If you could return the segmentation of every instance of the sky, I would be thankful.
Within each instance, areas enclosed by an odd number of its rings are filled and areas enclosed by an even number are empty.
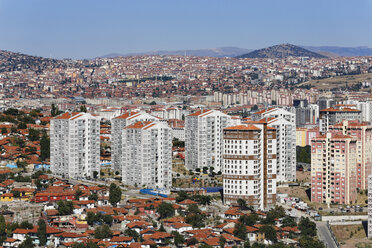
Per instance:
[[[52,58],[92,58],[112,53],[121,53],[121,54],[162,50],[198,49],[231,46],[252,49],[256,49],[283,43],[311,46],[372,46],[372,0],[252,0],[121,0],[0,0],[0,50],[5,50]]]

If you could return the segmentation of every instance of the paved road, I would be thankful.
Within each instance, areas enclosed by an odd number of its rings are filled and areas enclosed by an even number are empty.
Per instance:
[[[321,239],[325,244],[327,248],[337,248],[337,246],[333,239],[331,234],[328,228],[326,223],[324,222],[316,222],[317,228],[318,233],[320,237],[320,241]]]

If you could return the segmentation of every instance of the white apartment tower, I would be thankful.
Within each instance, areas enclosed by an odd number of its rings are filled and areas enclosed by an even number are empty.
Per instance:
[[[67,178],[93,178],[93,171],[100,172],[100,118],[84,112],[73,112],[71,113],[65,113],[58,116],[51,120],[50,135],[51,170],[53,173]]]
[[[224,204],[232,204],[236,203],[238,199],[244,199],[248,205],[254,206],[257,209],[266,210],[275,205],[276,199],[276,132],[275,128],[271,127],[264,121],[259,121],[246,124],[224,128],[224,133],[223,176]]]
[[[124,184],[135,186],[145,186],[155,188],[170,188],[172,184],[172,129],[163,122],[139,121],[124,128],[122,134],[123,143],[122,144],[122,180]]]
[[[127,112],[111,120],[112,136],[111,146],[112,160],[112,169],[121,173],[122,171],[122,150],[123,146],[122,131],[125,127],[139,121],[156,121],[160,119],[158,118],[146,113],[134,112]]]
[[[221,170],[222,157],[223,145],[222,146],[223,138],[223,128],[224,128],[230,125],[231,117],[228,115],[216,110],[201,110],[186,116],[185,127],[185,164],[187,169],[193,169],[207,167],[214,167],[216,173]]]
[[[255,113],[251,118],[255,121],[265,118],[268,124],[268,126],[276,128],[277,144],[277,182],[290,182],[296,180],[296,118],[295,114],[280,108],[272,108],[274,109],[263,110]]]

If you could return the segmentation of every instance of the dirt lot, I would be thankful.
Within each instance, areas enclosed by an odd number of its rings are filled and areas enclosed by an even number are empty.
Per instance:
[[[327,90],[335,88],[344,87],[348,84],[349,87],[360,82],[366,82],[364,81],[372,82],[372,73],[366,73],[368,74],[353,75],[343,76],[339,76],[331,78],[321,79],[317,80],[313,80],[306,82],[298,84],[298,86],[312,85],[314,87],[321,89]],[[367,90],[370,88],[366,88],[361,90]]]
[[[311,182],[311,172],[309,171],[297,171],[296,173],[296,177],[298,182]]]
[[[331,226],[332,230],[340,244],[341,244],[341,247],[349,248],[354,247],[372,247],[372,241],[367,239],[366,235],[366,231],[362,224],[358,224],[360,225],[333,225]]]

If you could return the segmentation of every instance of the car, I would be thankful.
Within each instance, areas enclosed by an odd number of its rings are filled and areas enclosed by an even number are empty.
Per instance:
[[[321,208],[320,206],[318,210],[323,210],[322,206]]]

